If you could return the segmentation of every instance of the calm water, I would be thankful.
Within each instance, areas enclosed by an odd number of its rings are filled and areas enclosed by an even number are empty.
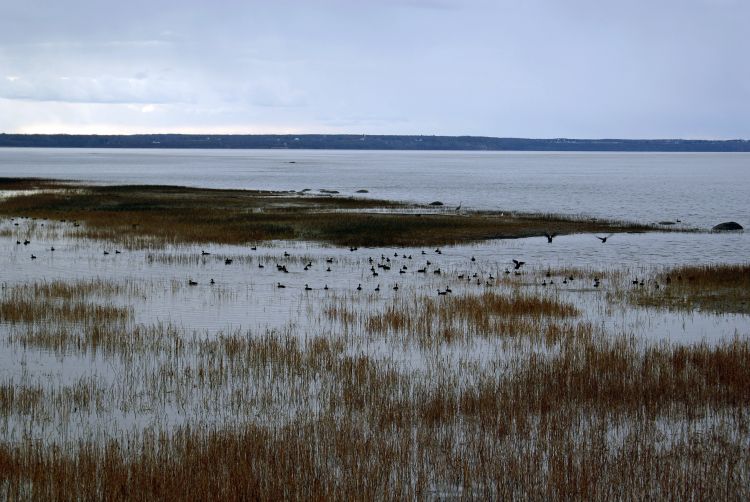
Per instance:
[[[206,337],[240,328],[260,335],[268,329],[289,329],[300,336],[331,331],[332,322],[324,313],[325,307],[340,301],[366,312],[378,312],[393,299],[436,295],[449,285],[457,294],[516,288],[573,303],[582,311],[581,319],[612,335],[631,334],[645,340],[685,344],[750,336],[750,316],[635,308],[619,296],[633,289],[630,281],[676,265],[706,263],[743,263],[750,260],[750,233],[675,233],[615,234],[604,244],[589,234],[557,236],[550,245],[544,237],[493,241],[434,249],[361,248],[355,251],[302,242],[265,242],[254,251],[246,246],[204,246],[212,254],[201,256],[202,246],[178,246],[155,250],[124,250],[118,255],[105,243],[66,237],[72,223],[1,219],[0,230],[0,298],[11,293],[13,286],[47,281],[96,279],[134,286],[128,294],[95,300],[133,307],[133,323],[166,323]],[[442,200],[450,207],[463,203],[464,208],[578,214],[650,222],[681,219],[684,226],[707,228],[726,219],[750,226],[750,154],[623,154],[424,152],[88,150],[0,149],[0,176],[36,176],[104,183],[165,184],[278,190],[329,189],[353,196],[359,188],[370,191],[362,196],[423,202]],[[104,407],[70,419],[55,415],[38,423],[24,414],[0,424],[0,438],[7,441],[30,436],[44,441],[116,436],[122,432],[182,424],[187,420],[217,424],[234,419],[217,396],[208,395],[217,408],[206,410],[202,395],[179,406],[171,389],[154,399],[143,375],[159,374],[159,356],[118,360],[98,354],[59,353],[11,342],[11,335],[26,328],[0,322],[0,385],[35,384],[51,390],[90,377],[103,384],[114,398]],[[390,358],[409,370],[428,366],[434,355],[362,339],[356,350]],[[504,344],[479,340],[470,346],[440,349],[439,358],[481,362],[503,357]],[[576,268],[577,281],[563,282],[558,271],[547,286],[546,270]],[[505,274],[515,258],[528,262],[520,276]],[[371,256],[377,264],[387,259],[393,268],[372,273]],[[429,261],[441,274],[416,272]],[[594,288],[590,277],[604,271],[601,288]],[[277,263],[288,264],[289,274],[277,271]],[[241,392],[253,396],[253,388]]]
[[[420,152],[248,150],[142,150],[50,149],[0,149],[0,176],[33,176],[83,180],[98,183],[177,184],[201,187],[287,190],[332,189],[350,196],[362,188],[370,192],[364,196],[427,203],[438,199],[450,207],[462,203],[465,208],[575,214],[648,222],[680,219],[684,226],[708,228],[722,221],[733,220],[750,227],[750,153],[559,153],[519,152]]]

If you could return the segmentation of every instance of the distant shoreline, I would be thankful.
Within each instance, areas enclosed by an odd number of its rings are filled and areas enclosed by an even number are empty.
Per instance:
[[[302,149],[356,150],[467,151],[613,152],[750,152],[750,140],[624,139],[580,139],[558,138],[553,139],[505,138],[474,136],[367,135],[334,134],[270,135],[207,135],[189,134],[83,135],[49,134],[0,134],[0,147],[43,148],[131,148],[154,149]]]

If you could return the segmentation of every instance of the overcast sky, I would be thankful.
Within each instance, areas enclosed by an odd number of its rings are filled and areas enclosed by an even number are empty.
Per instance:
[[[441,134],[527,137],[750,138],[750,0],[371,0],[244,1],[152,0],[0,0],[0,132],[131,133],[145,132]]]

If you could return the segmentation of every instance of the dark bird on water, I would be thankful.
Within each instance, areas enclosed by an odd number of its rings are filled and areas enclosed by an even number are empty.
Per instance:
[[[286,286],[280,283],[277,283],[277,288],[285,288]]]
[[[545,231],[544,235],[547,239],[548,244],[549,243],[552,243],[554,237],[555,237],[559,234],[555,233],[551,233],[553,234],[547,233]]]
[[[36,256],[32,254],[31,257],[32,261],[33,260],[37,258]]]
[[[361,284],[358,284],[357,288],[355,288],[359,291],[363,290],[362,289]]]
[[[226,258],[225,261],[225,265],[229,265],[232,264],[233,260],[230,258]]]
[[[193,279],[189,279],[188,284],[191,286],[195,286],[199,284],[197,282],[192,280]]]
[[[207,252],[204,250],[202,250],[201,253],[202,256],[210,255],[212,253]]]
[[[603,237],[599,236],[594,236],[598,239],[603,243],[606,243],[607,239],[613,235],[614,234],[610,234],[608,235]]]
[[[521,268],[526,262],[521,261],[514,259],[512,261],[514,264],[514,269],[517,270]]]
[[[309,291],[313,289],[311,288],[310,288],[308,284],[305,284],[305,291]]]

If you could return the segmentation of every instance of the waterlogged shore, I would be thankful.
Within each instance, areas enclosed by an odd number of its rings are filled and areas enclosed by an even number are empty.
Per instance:
[[[679,233],[615,234],[604,244],[588,233],[555,236],[550,244],[532,225],[531,238],[443,246],[415,240],[412,246],[331,246],[332,239],[254,240],[231,245],[208,237],[239,229],[223,219],[255,201],[262,213],[285,214],[274,203],[281,201],[294,218],[342,210],[327,198],[294,195],[148,189],[125,206],[126,193],[97,192],[93,199],[54,185],[24,197],[27,212],[0,219],[0,413],[0,499],[185,499],[343,499],[678,498],[747,499],[750,491],[750,318],[747,314],[750,268],[735,235]],[[199,214],[214,194],[224,201],[208,235],[155,232],[159,214],[165,229],[191,203]],[[356,200],[345,199],[350,210],[427,212],[396,204],[360,208]],[[456,215],[452,208],[434,218],[469,219],[486,215]],[[723,263],[709,262],[724,249]],[[105,221],[120,222],[107,231]]]
[[[137,246],[146,238],[163,243],[205,243],[244,244],[273,240],[304,240],[344,246],[428,246],[464,243],[492,239],[580,233],[637,232],[663,230],[651,225],[555,215],[531,215],[483,212],[469,212],[438,206],[416,206],[393,201],[385,201],[307,192],[262,192],[243,190],[220,190],[167,186],[90,186],[52,181],[0,178],[0,190],[27,191],[22,194],[0,200],[0,216],[73,220],[87,225],[76,232],[81,236],[116,241],[132,247]]]

